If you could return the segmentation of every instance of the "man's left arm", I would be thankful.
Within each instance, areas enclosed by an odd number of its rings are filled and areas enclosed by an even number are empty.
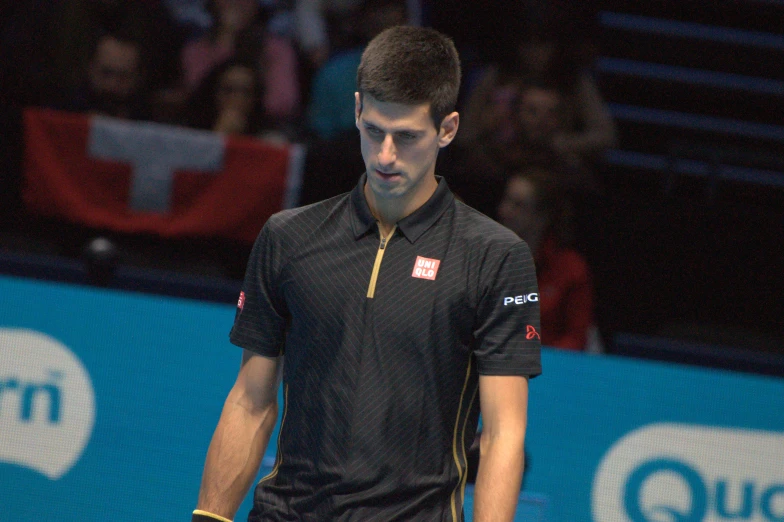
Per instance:
[[[473,333],[477,343],[474,353],[479,375],[479,390],[483,429],[480,441],[480,457],[475,486],[474,509],[474,522],[509,522],[513,520],[519,495],[524,465],[524,443],[527,422],[528,378],[541,374],[538,294],[536,273],[530,250],[524,242],[517,240],[503,252],[492,252],[487,259],[495,261],[483,270],[486,277],[482,284],[483,296],[477,308],[476,328]]]
[[[528,377],[513,375],[479,375],[480,400],[483,422],[483,427],[480,443],[480,456],[474,496],[474,522],[513,521],[519,496],[524,466],[524,443],[527,421]]]

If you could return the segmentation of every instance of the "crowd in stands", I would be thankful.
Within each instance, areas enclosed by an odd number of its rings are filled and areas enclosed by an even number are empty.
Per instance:
[[[383,28],[406,23],[429,24],[453,36],[463,56],[464,80],[459,110],[462,118],[456,142],[440,156],[438,171],[461,199],[511,228],[531,245],[539,269],[544,344],[584,350],[594,325],[590,269],[573,242],[585,195],[602,193],[596,173],[602,152],[616,143],[616,131],[592,74],[589,5],[545,0],[494,3],[412,0],[70,0],[3,2],[0,32],[0,122],[5,138],[0,145],[0,201],[5,211],[19,210],[23,140],[21,118],[23,107],[36,106],[135,120],[151,121],[265,139],[306,143],[308,152],[300,203],[309,203],[353,188],[362,165],[353,113],[356,69],[365,44]]]

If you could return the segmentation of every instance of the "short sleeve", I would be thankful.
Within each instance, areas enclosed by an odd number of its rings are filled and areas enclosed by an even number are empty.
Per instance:
[[[520,375],[533,377],[541,373],[539,306],[539,297],[534,263],[528,245],[521,241],[509,248],[497,262],[489,261],[483,270],[480,285],[480,298],[477,309],[473,333],[476,343],[474,351],[479,375]]]
[[[282,262],[282,254],[280,246],[273,237],[272,227],[269,221],[262,230],[255,243],[250,256],[241,293],[237,306],[234,323],[230,333],[230,340],[233,344],[267,357],[275,357],[282,354],[288,312],[284,300],[277,287],[278,276]]]

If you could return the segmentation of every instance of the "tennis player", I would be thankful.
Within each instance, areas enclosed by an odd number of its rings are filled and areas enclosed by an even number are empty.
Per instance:
[[[527,245],[507,229],[456,200],[444,179],[435,175],[437,153],[454,139],[460,121],[455,107],[460,83],[460,60],[451,39],[432,29],[396,26],[379,34],[365,49],[358,71],[355,113],[366,170],[353,191],[316,204],[275,214],[264,226],[251,254],[230,340],[244,349],[241,370],[228,397],[208,451],[194,522],[231,521],[255,477],[277,417],[278,374],[282,374],[284,406],[275,468],[257,484],[249,521],[462,521],[467,449],[475,435],[480,409],[483,417],[480,465],[476,481],[474,521],[512,521],[520,489],[527,415],[528,379],[540,373],[538,296],[533,262]],[[338,165],[324,165],[325,178]]]

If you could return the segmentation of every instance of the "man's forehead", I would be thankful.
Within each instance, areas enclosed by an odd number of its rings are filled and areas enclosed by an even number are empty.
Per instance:
[[[430,102],[425,102],[417,104],[409,104],[379,101],[366,94],[362,99],[362,107],[360,119],[364,122],[389,131],[414,131],[419,132],[428,130],[432,125],[432,120],[430,116]]]

